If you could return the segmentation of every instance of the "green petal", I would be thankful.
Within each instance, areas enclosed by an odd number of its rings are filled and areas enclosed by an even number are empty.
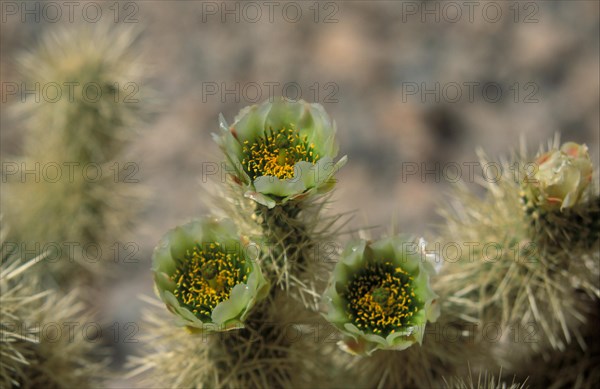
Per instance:
[[[167,274],[161,271],[156,271],[154,275],[154,279],[157,286],[161,291],[171,291],[175,290],[177,284],[173,281],[171,279]]]
[[[329,309],[325,316],[328,321],[335,324],[339,325],[344,323],[348,321],[344,306],[344,300],[336,293],[334,288],[330,288],[328,292],[324,295],[324,299]]]
[[[432,300],[432,301],[426,303],[424,307],[425,314],[428,321],[433,323],[436,322],[439,317],[441,313],[441,309],[440,305],[436,300]]]
[[[394,243],[392,238],[385,238],[369,244],[369,248],[372,250],[373,256],[377,262],[381,262],[394,261],[396,254]]]
[[[257,138],[263,136],[267,127],[267,117],[270,116],[272,108],[268,102],[260,105],[255,105],[244,108],[236,118],[234,123],[231,127],[231,130],[237,134],[238,141],[242,144],[246,141],[252,143]]]
[[[304,103],[307,110],[300,123],[299,128],[301,135],[307,135],[310,142],[314,144],[316,149],[321,157],[329,157],[333,158],[337,155],[338,149],[335,139],[336,127],[320,104],[312,104]]]
[[[270,197],[258,192],[254,191],[248,191],[244,193],[244,197],[248,198],[255,201],[260,204],[266,206],[270,209],[275,207],[278,204],[275,200]]]
[[[184,307],[179,307],[178,312],[182,317],[184,319],[190,322],[190,323],[194,323],[198,325],[202,323],[190,310]]]
[[[425,271],[419,271],[416,275],[413,281],[413,284],[415,288],[415,292],[422,301],[432,300],[438,297],[433,291],[430,286],[430,280],[429,274]]]
[[[353,324],[351,323],[344,323],[343,326],[346,331],[347,331],[347,335],[349,335],[356,339],[364,334],[360,329]]]
[[[334,164],[332,168],[327,167],[325,170],[325,174],[322,176],[326,178],[320,181],[317,185],[317,193],[320,194],[329,192],[336,185],[336,181],[333,177],[340,169],[340,168],[344,166],[347,161],[347,156],[343,156],[338,162]]]
[[[420,344],[422,344],[422,343],[424,336],[426,323],[424,323],[420,325],[413,326],[413,332],[411,336],[414,340]]]
[[[269,282],[265,278],[258,263],[252,263],[252,270],[248,278],[247,284],[251,291],[255,291],[255,300],[261,300],[268,295],[270,287]]]
[[[390,345],[386,342],[386,339],[379,335],[375,334],[366,334],[365,333],[364,338],[368,341],[375,344],[381,348],[384,348]]]
[[[290,180],[297,181],[301,181],[302,183],[303,191],[308,188],[316,187],[315,186],[316,179],[319,177],[318,169],[319,161],[315,164],[305,161],[300,161],[294,165],[294,177]]]
[[[389,260],[391,259],[394,264],[401,267],[402,269],[410,274],[414,275],[418,273],[421,261],[420,248],[418,244],[411,237],[393,236],[382,240],[372,245],[373,250],[376,256],[383,260]]]
[[[406,328],[397,331],[388,335],[386,338],[386,342],[391,345],[398,341],[397,338],[404,338],[411,335],[414,331],[409,327],[410,328]]]
[[[239,243],[239,239],[235,225],[230,219],[220,219],[212,217],[199,220],[197,220],[189,224],[187,228],[188,233],[197,237],[199,243],[219,242],[224,245],[225,244],[234,242]]]
[[[274,131],[282,128],[289,128],[290,124],[294,124],[297,128],[305,109],[304,102],[296,102],[283,98],[276,98],[272,104],[271,109],[265,123],[266,128],[272,128]]]
[[[152,258],[152,263],[153,265],[152,270],[159,272],[163,272],[169,275],[175,274],[176,269],[176,264],[171,255],[170,243],[167,235],[161,239],[159,243],[154,250]]]
[[[257,192],[268,195],[272,195],[280,197],[287,197],[298,193],[302,193],[306,188],[302,180],[296,177],[282,180],[274,176],[262,176],[254,179],[254,186]]]
[[[336,291],[340,292],[340,293],[344,291],[351,276],[360,270],[364,266],[365,258],[365,253],[367,242],[363,240],[359,240],[348,243],[342,255],[342,261],[335,266],[333,273],[333,285]]]
[[[365,354],[370,355],[374,349],[369,349],[369,344],[365,340],[361,338],[355,339],[351,337],[346,337],[337,343],[340,348],[344,351],[349,353],[353,355],[363,355]]]
[[[223,149],[235,156],[240,156],[242,153],[242,144],[238,141],[230,130],[221,114],[220,116],[220,126],[221,132],[218,134],[212,133],[213,140]]]
[[[404,350],[414,345],[415,344],[415,340],[408,338],[404,337],[400,337],[395,339],[394,343],[389,347],[387,349],[391,350],[400,351]]]
[[[344,264],[340,264],[334,268],[333,273],[334,286],[336,287],[333,289],[339,293],[343,293],[347,286],[349,280],[351,276],[354,272],[350,267]]]
[[[227,163],[228,174],[229,173],[233,174],[246,184],[250,184],[250,178],[242,168],[241,161],[243,158],[243,151],[242,146],[239,142],[227,128],[221,135],[216,134],[212,134],[214,141],[218,144],[225,155]]]
[[[169,307],[175,311],[177,311],[181,308],[180,305],[179,301],[177,299],[171,291],[164,290],[161,296],[163,300]]]
[[[252,292],[248,286],[244,284],[237,284],[232,290],[229,299],[218,304],[214,309],[211,316],[213,322],[222,325],[228,321],[240,316],[245,307],[246,307],[252,298]]]
[[[171,257],[176,261],[181,260],[185,255],[187,251],[194,247],[196,243],[191,235],[190,236],[184,227],[178,226],[167,235],[169,241]],[[198,241],[202,238],[200,237]]]
[[[210,241],[215,241],[222,237],[225,234],[229,235],[235,232],[234,224],[228,219],[221,219],[214,217],[206,217],[201,219],[195,219],[183,226],[187,233],[195,239],[200,239],[205,242]]]
[[[354,272],[360,269],[362,264],[363,256],[365,255],[365,251],[367,243],[365,240],[357,240],[349,243],[346,247],[342,255],[342,262],[350,268]]]
[[[297,162],[294,168],[295,176],[303,182],[305,188],[311,188],[316,187],[330,179],[336,171],[336,164],[334,164],[332,158],[328,157],[325,157],[320,159],[314,164],[305,161]]]

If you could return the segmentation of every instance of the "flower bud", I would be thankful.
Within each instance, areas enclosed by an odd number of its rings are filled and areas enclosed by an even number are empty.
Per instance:
[[[565,209],[576,205],[581,199],[584,192],[591,182],[593,166],[586,146],[570,142],[562,145],[559,150],[552,150],[541,155],[535,160],[536,170],[532,177],[526,179],[526,195],[534,205],[547,210]]]

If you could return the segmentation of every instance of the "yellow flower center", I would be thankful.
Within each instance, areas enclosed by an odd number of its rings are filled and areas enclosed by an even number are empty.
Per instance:
[[[413,282],[413,277],[400,267],[394,267],[391,262],[369,264],[365,269],[349,282],[346,292],[342,296],[347,300],[347,311],[351,320],[357,327],[370,333],[386,336],[405,326],[410,324],[413,316],[424,305],[416,298]]]
[[[280,179],[288,179],[294,177],[294,166],[297,162],[304,161],[310,162],[314,164],[319,158],[314,148],[314,144],[308,142],[308,136],[300,136],[299,132],[291,128],[283,128],[275,132],[271,129],[262,137],[258,138],[251,145],[249,141],[244,141],[242,150],[245,157],[242,161],[242,165],[245,171],[250,177],[253,180],[261,176],[274,176]]]
[[[234,286],[240,283],[246,282],[250,268],[246,266],[245,260],[230,252],[226,252],[218,242],[213,242],[203,248],[197,244],[192,250],[188,250],[173,276],[176,283],[174,294],[178,300],[198,317],[205,320],[209,320],[213,309],[221,302],[228,299]]]

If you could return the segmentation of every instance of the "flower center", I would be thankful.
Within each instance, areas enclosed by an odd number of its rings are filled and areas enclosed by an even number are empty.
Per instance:
[[[213,309],[221,302],[229,298],[232,288],[239,283],[246,282],[250,268],[246,266],[245,260],[230,252],[226,252],[218,242],[213,242],[203,247],[196,245],[192,250],[188,250],[172,278],[177,281],[174,293],[177,299],[201,319],[209,320]]]
[[[341,295],[347,300],[347,311],[352,322],[359,328],[368,332],[384,336],[394,333],[398,329],[411,323],[411,318],[423,305],[416,297],[413,282],[413,277],[400,267],[394,267],[391,262],[369,264],[362,272],[349,282],[347,290]]]
[[[248,141],[244,141],[242,150],[245,156],[242,162],[243,169],[250,177],[253,180],[261,176],[274,176],[280,179],[288,179],[294,177],[294,166],[297,162],[304,161],[310,162],[314,164],[319,158],[314,149],[314,144],[308,142],[308,136],[302,136],[292,128],[283,128],[275,132],[271,129],[265,132],[264,136],[257,139],[251,145]]]

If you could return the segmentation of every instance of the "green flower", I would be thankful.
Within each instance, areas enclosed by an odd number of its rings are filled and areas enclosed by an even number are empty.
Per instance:
[[[429,278],[436,270],[416,244],[398,237],[391,237],[373,243],[362,240],[350,243],[342,254],[341,261],[336,264],[332,280],[325,293],[325,300],[328,310],[325,317],[346,336],[339,344],[344,350],[354,354],[370,354],[377,349],[394,350],[406,349],[416,342],[422,343],[426,321],[434,322],[439,315],[439,307],[436,303],[437,296],[430,287]]]
[[[246,186],[245,196],[270,208],[291,200],[304,198],[313,193],[323,193],[332,189],[335,183],[333,176],[346,161],[346,156],[333,163],[339,149],[335,139],[336,128],[321,105],[308,103],[304,101],[293,101],[283,98],[278,98],[273,101],[247,107],[241,110],[232,125],[228,126],[221,114],[220,119],[221,135],[213,135],[226,156],[229,169],[238,182]]]
[[[232,221],[209,218],[194,221],[169,231],[162,239],[154,251],[152,259],[156,293],[166,304],[168,309],[178,317],[178,323],[192,329],[207,331],[218,331],[242,328],[244,320],[255,303],[265,297],[269,288],[258,264],[248,257],[248,243],[238,236]]]
[[[552,150],[541,155],[535,160],[536,172],[525,181],[525,193],[532,203],[547,210],[565,209],[577,204],[591,181],[593,168],[591,160],[586,146],[570,142],[562,144],[561,150]]]

